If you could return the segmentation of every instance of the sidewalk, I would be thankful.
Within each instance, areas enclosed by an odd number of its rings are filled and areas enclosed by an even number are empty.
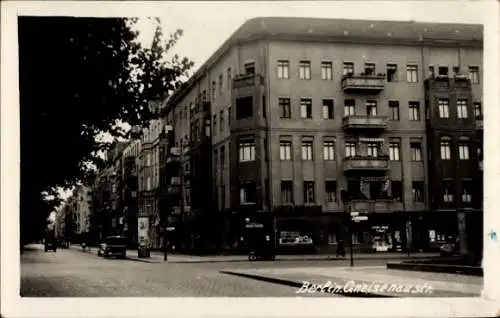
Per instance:
[[[203,263],[226,262],[248,262],[248,256],[244,255],[220,255],[198,256],[179,254],[173,254],[167,253],[168,263]],[[349,260],[349,255],[343,258],[338,257],[334,254],[310,254],[306,255],[276,255],[276,261],[293,261],[316,260],[329,260],[333,261],[338,260]],[[354,260],[387,259],[396,260],[401,259],[408,260],[407,254],[401,253],[370,253],[366,254],[354,254]],[[127,250],[127,259],[144,262],[153,263],[157,263],[164,262],[164,256],[163,252],[155,251],[150,252],[150,258],[139,258],[136,250]],[[439,256],[437,253],[415,253],[411,255],[411,259],[419,259]],[[81,245],[73,245],[69,248],[83,251]],[[97,255],[97,247],[91,247],[90,253]]]
[[[253,279],[260,280],[297,287],[297,291],[306,281],[309,287],[314,285],[323,286],[329,281],[335,286],[344,286],[348,282],[359,284],[365,284],[369,286],[367,291],[371,296],[400,297],[470,297],[479,296],[483,287],[483,278],[463,275],[421,272],[412,272],[389,269],[383,266],[360,266],[358,267],[325,267],[277,268],[255,269],[236,270],[224,271],[224,273]],[[389,288],[384,291],[373,289],[374,284],[387,284],[395,287],[399,286],[406,287],[413,286],[412,291],[396,290]],[[417,286],[427,286],[427,293],[418,290]],[[345,291],[339,293],[345,296],[350,296]],[[301,292],[296,295],[301,297]]]

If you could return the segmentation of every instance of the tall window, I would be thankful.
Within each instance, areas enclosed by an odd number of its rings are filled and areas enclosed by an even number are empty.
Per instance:
[[[378,155],[378,144],[376,143],[368,143],[367,146],[367,156],[370,157],[377,157]]]
[[[391,142],[389,145],[389,159],[392,161],[399,161],[400,159],[400,143],[398,142]]]
[[[446,203],[451,203],[454,201],[454,197],[452,189],[453,189],[452,186],[451,182],[444,182],[443,185],[443,201]]]
[[[346,155],[344,156],[348,157],[352,157],[356,156],[356,143],[354,142],[346,142],[345,147]]]
[[[324,80],[332,80],[332,72],[333,74],[332,62],[321,62],[321,78]]]
[[[225,156],[225,146],[221,146],[220,151],[220,163],[222,168],[226,167],[225,166],[225,161],[226,163]]]
[[[344,62],[343,65],[343,75],[348,76],[350,76],[354,74],[354,63],[350,62]]]
[[[409,104],[409,117],[410,121],[420,121],[420,103],[416,101],[410,101]]]
[[[314,203],[315,201],[314,181],[304,181],[303,185],[304,203]]]
[[[255,159],[255,141],[253,140],[241,140],[239,144],[239,161],[241,162],[254,161]]]
[[[253,182],[245,182],[240,185],[240,203],[243,204],[255,203],[256,201],[256,184]]]
[[[224,131],[225,127],[225,123],[224,110],[221,110],[220,113],[219,117],[220,119],[220,132],[222,133]]]
[[[386,70],[387,72],[387,82],[396,82],[397,80],[397,65],[395,64],[387,64]]]
[[[469,77],[472,85],[473,84],[479,84],[480,80],[479,79],[479,67],[475,66],[469,66]]]
[[[450,141],[448,140],[441,140],[440,145],[440,150],[441,160],[450,160],[451,156],[451,152]]]
[[[214,113],[212,122],[213,124],[213,130],[212,130],[214,134],[215,135],[216,135],[217,129],[217,115],[215,114]]]
[[[291,110],[290,99],[288,98],[279,98],[278,101],[279,102],[280,118],[284,119],[288,119],[291,118]]]
[[[462,184],[462,202],[467,203],[471,203],[472,201],[472,182],[470,181],[463,181]]]
[[[354,116],[355,114],[355,100],[353,99],[346,99],[348,100],[344,100],[344,117],[350,116]]]
[[[418,82],[418,66],[416,65],[407,64],[407,79],[408,83],[414,83]]]
[[[232,74],[232,73],[230,66],[227,70],[227,84],[228,88],[231,88]]]
[[[292,143],[291,141],[287,141],[284,140],[280,141],[280,160],[291,160],[292,156]]]
[[[312,117],[312,100],[310,99],[300,99],[300,106],[301,114],[301,118],[307,119],[311,119]]]
[[[332,140],[325,140],[323,144],[323,156],[325,161],[334,160],[335,160],[335,142]]]
[[[457,102],[457,117],[460,119],[464,119],[468,118],[467,105],[467,99],[458,99]]]
[[[313,160],[313,141],[311,140],[303,140],[302,143],[302,149],[301,147],[302,153],[302,160]]]
[[[334,101],[331,99],[323,99],[322,112],[323,110],[323,119],[333,119],[334,117]]]
[[[337,197],[336,192],[337,194],[337,188],[336,181],[331,181],[327,180],[326,182],[325,180],[325,196],[326,202],[335,202],[337,201]]]
[[[391,120],[395,121],[399,121],[400,120],[399,107],[399,101],[389,101],[390,116]]]
[[[223,93],[223,76],[221,73],[219,76],[219,95],[222,95]]]
[[[230,128],[231,124],[232,116],[232,111],[231,107],[228,107],[228,125]]]
[[[440,99],[438,100],[439,116],[441,118],[449,118],[449,103],[448,99]]]
[[[300,61],[299,64],[299,78],[302,79],[307,80],[311,79],[311,66],[310,61]]]
[[[219,169],[220,167],[218,165],[218,150],[216,149],[214,149],[214,165],[217,171],[221,171]]]
[[[367,116],[377,116],[377,102],[372,100],[368,100],[370,101],[366,101],[366,106]]]
[[[211,86],[212,92],[212,100],[215,100],[217,96],[216,89],[216,83],[214,80],[212,83],[212,88]]]
[[[288,79],[289,77],[289,61],[287,60],[278,60],[278,71],[277,69],[279,79]]]
[[[421,143],[416,142],[412,142],[411,144],[410,142],[411,156],[411,160],[414,161],[422,161],[421,144]]]
[[[251,75],[255,74],[255,62],[249,62],[244,64],[245,74],[247,75]]]
[[[412,192],[413,202],[424,202],[424,182],[422,181],[413,181],[412,184]]]
[[[253,116],[253,97],[251,96],[246,96],[248,97],[237,98],[236,101],[236,119],[241,119],[248,118]]]
[[[482,110],[481,103],[477,102],[475,102],[474,105],[474,115],[476,120],[481,120],[483,119],[482,114]]]
[[[469,160],[469,148],[468,144],[464,143],[462,143],[458,145],[459,150],[459,159],[462,160]]]
[[[365,75],[371,76],[375,74],[375,64],[373,63],[365,63],[364,72]]]
[[[292,181],[284,180],[282,181],[281,182],[281,200],[282,204],[288,204],[293,203],[293,183]]]
[[[402,182],[398,180],[393,180],[392,182],[391,180],[392,196],[394,200],[402,202],[403,200],[403,189]]]

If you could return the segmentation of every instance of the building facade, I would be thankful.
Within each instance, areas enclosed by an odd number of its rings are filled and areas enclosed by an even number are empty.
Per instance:
[[[482,143],[477,114],[481,113],[482,26],[471,25],[291,18],[256,18],[248,21],[233,34],[168,102],[165,117],[168,124],[174,127],[176,144],[182,147],[192,175],[189,183],[191,202],[203,202],[199,218],[214,220],[214,224],[206,225],[203,235],[223,249],[243,248],[251,242],[248,223],[255,220],[274,239],[279,249],[296,248],[323,250],[335,248],[338,241],[346,239],[346,223],[351,225],[355,247],[360,250],[400,250],[410,247],[415,250],[433,249],[441,238],[458,235],[458,225],[445,229],[438,226],[444,222],[457,223],[459,209],[467,208],[477,215],[481,214],[482,196],[475,185],[483,182],[475,149]],[[468,158],[450,161],[450,170],[442,169],[443,160],[436,160],[442,140],[435,136],[450,137],[448,154],[457,159],[465,150],[458,141],[467,139],[470,143]],[[441,204],[444,189],[453,190],[454,198],[469,200],[469,190],[475,204]],[[442,99],[449,99],[450,121],[434,120]],[[431,68],[445,77],[449,85],[445,93],[433,84]],[[350,213],[367,216],[367,220],[350,224]],[[455,120],[458,110],[465,102],[468,117]],[[345,190],[351,200],[345,206],[339,196]],[[445,184],[450,177],[452,189],[441,186]],[[196,168],[207,175],[195,177]]]
[[[159,232],[160,219],[159,212],[159,144],[161,131],[164,126],[163,122],[160,118],[159,120],[152,120],[147,128],[144,128],[141,139],[141,147],[139,156],[138,175],[138,184],[139,198],[138,217],[147,219],[149,238],[143,238],[149,241],[144,244],[153,248],[161,248],[161,236]]]

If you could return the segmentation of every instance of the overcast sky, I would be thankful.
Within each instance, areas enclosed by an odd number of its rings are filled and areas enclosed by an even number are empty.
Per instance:
[[[195,62],[194,71],[203,64],[220,45],[240,26],[247,20],[255,17],[270,16],[282,16],[355,19],[408,20],[431,22],[484,23],[488,16],[486,2],[470,1],[393,1],[379,2],[375,1],[367,2],[363,1],[339,2],[305,1],[287,2],[276,1],[264,2],[190,2],[179,2],[163,3],[157,6],[157,14],[162,20],[165,34],[172,33],[177,28],[183,29],[185,33],[174,50],[181,56],[186,56]],[[144,19],[139,25],[140,36],[143,43],[150,43],[152,36],[152,26]]]
[[[157,16],[162,19],[162,24],[165,35],[171,34],[178,28],[183,30],[184,34],[172,51],[195,62],[191,74],[199,68],[223,42],[247,20],[255,17],[274,16],[385,20],[410,20],[428,22],[473,23],[485,24],[491,16],[491,8],[486,1],[458,1],[351,1],[347,2],[337,1],[302,1],[284,2],[280,1],[238,2],[194,1],[133,3],[121,4],[117,2],[110,4],[96,4],[91,7],[75,5],[71,7],[65,7],[58,12],[86,16],[135,16],[141,18],[137,26],[140,33],[140,40],[144,45],[149,45],[153,34],[153,25],[145,17]],[[69,196],[69,192],[65,192],[63,197]]]

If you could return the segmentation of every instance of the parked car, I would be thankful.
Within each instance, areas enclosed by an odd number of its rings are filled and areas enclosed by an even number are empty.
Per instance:
[[[443,256],[452,256],[460,253],[460,241],[458,237],[454,242],[452,242],[446,243],[440,246],[440,255]]]
[[[98,256],[106,257],[115,256],[121,258],[125,258],[126,254],[127,244],[126,237],[120,236],[107,236],[102,242],[99,247]]]
[[[56,252],[57,248],[57,244],[56,240],[52,239],[45,239],[44,244],[44,251],[47,252],[50,250]]]

